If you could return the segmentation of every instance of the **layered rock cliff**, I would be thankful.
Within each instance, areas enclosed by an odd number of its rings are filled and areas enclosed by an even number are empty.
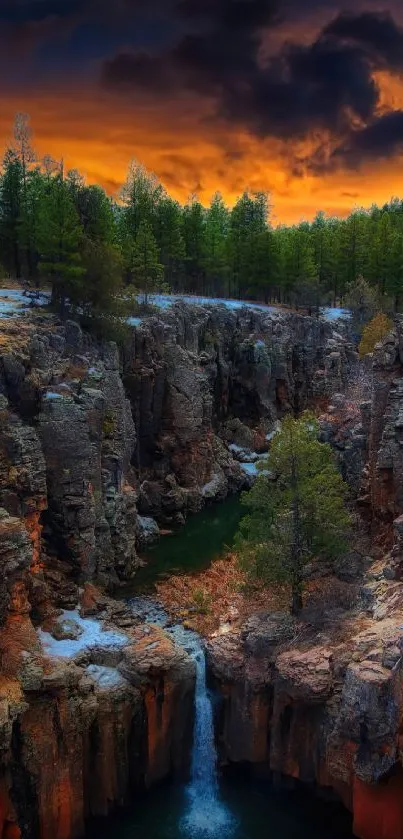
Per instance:
[[[210,669],[223,701],[217,723],[222,762],[248,763],[264,772],[291,777],[307,783],[333,788],[354,814],[354,834],[361,839],[403,839],[403,765],[401,736],[403,715],[402,681],[403,673],[403,518],[402,463],[403,358],[401,354],[401,321],[397,318],[394,331],[377,347],[374,356],[364,362],[344,393],[335,394],[321,419],[321,438],[333,444],[343,472],[354,493],[365,525],[355,523],[363,532],[328,584],[335,594],[339,578],[345,587],[344,602],[326,602],[324,610],[307,609],[299,621],[281,613],[258,614],[244,625],[211,640],[208,648]],[[330,569],[315,569],[320,576],[335,572]]]
[[[138,548],[155,526],[146,516],[155,516],[160,523],[183,521],[184,514],[248,485],[255,454],[267,446],[266,436],[282,412],[326,399],[331,392],[343,388],[355,355],[347,339],[328,324],[298,316],[228,311],[220,307],[195,308],[179,304],[163,315],[148,318],[134,328],[122,355],[114,344],[94,340],[72,322],[61,324],[49,314],[39,313],[0,323],[0,733],[0,839],[80,839],[87,817],[107,814],[113,807],[128,802],[136,791],[174,773],[186,773],[191,739],[194,680],[193,661],[162,631],[138,622],[124,605],[104,594],[133,578],[138,564]]]
[[[331,324],[293,314],[259,312],[246,309],[236,312],[228,310],[223,306],[196,307],[178,303],[162,316],[149,318],[133,330],[131,342],[124,354],[124,381],[131,402],[137,433],[135,461],[142,479],[139,502],[141,510],[169,522],[187,512],[199,509],[206,499],[220,498],[245,486],[245,473],[233,456],[240,449],[252,453],[265,447],[265,437],[285,411],[298,410],[326,399],[336,389],[343,389],[356,356],[352,345]]]

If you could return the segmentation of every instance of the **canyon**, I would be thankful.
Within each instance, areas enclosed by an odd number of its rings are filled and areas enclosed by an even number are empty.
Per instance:
[[[397,317],[394,330],[361,368],[347,325],[292,313],[177,302],[168,309],[137,320],[122,346],[93,338],[73,321],[62,322],[41,310],[1,320],[0,329],[0,633],[1,675],[0,839],[81,839],[88,817],[105,815],[129,802],[138,791],[169,777],[185,778],[189,772],[196,670],[191,655],[163,629],[135,615],[122,595],[135,578],[143,548],[158,531],[183,525],[186,517],[251,485],[258,456],[266,451],[276,424],[286,412],[314,407],[321,412],[321,436],[332,444],[360,511],[356,543],[334,575],[343,585],[343,596],[323,612],[309,611],[297,621],[283,613],[261,613],[208,639],[207,669],[221,698],[215,727],[221,763],[247,765],[264,776],[285,776],[334,791],[354,814],[354,832],[361,839],[402,839],[403,831],[401,743],[403,603],[403,485],[402,481],[403,375],[402,323]]]

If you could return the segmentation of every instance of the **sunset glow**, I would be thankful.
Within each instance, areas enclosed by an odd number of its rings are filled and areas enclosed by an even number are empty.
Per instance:
[[[356,131],[373,126],[383,115],[403,113],[403,69],[396,56],[402,32],[397,4],[381,16],[385,32],[377,38],[381,26],[368,18],[377,15],[378,4],[367,2],[350,4],[348,24],[342,22],[337,2],[290,2],[277,11],[274,3],[266,0],[227,0],[207,5],[203,18],[197,2],[145,3],[120,0],[113,14],[106,3],[39,0],[2,5],[2,67],[7,68],[1,87],[0,142],[5,148],[16,110],[30,113],[38,156],[48,153],[83,172],[89,181],[102,183],[111,194],[117,193],[133,157],[155,172],[171,194],[182,202],[195,191],[206,204],[217,189],[231,205],[244,189],[268,189],[272,195],[274,224],[312,218],[318,209],[344,216],[356,205],[382,204],[393,195],[403,195],[402,138],[395,131],[389,147],[380,148],[343,151],[346,144],[355,143]],[[265,66],[270,83],[278,69],[267,69],[267,62],[287,56],[288,42],[298,51],[298,62],[305,61],[306,82],[290,93],[290,107],[306,98],[307,119],[300,113],[295,119],[274,100],[276,93],[269,87],[257,98],[258,85],[268,82],[263,76]],[[214,34],[207,43],[210,54],[201,43],[204,32],[220,32],[231,13],[243,4],[249,9],[256,7],[255,18],[241,34],[234,20],[232,36],[220,57],[215,55]],[[333,26],[331,48],[342,51],[341,58],[333,61],[326,84],[317,57],[329,42],[326,27]],[[360,115],[351,92],[356,84],[360,104],[372,83],[378,93]],[[234,96],[226,63],[236,77],[235,88],[252,85],[244,103]],[[337,148],[331,165],[317,166],[318,147],[321,155]],[[332,96],[341,97],[337,114],[327,107]],[[261,68],[249,68],[253,49]],[[343,60],[347,68],[346,90],[342,89]],[[309,63],[303,53],[316,44]],[[300,74],[296,64],[295,88]],[[338,73],[337,91],[333,74]]]

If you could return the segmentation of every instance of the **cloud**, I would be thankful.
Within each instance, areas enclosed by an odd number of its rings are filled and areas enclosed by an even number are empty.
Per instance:
[[[307,165],[318,171],[354,154],[358,161],[361,146],[364,157],[369,155],[365,148],[365,137],[372,138],[372,155],[383,154],[377,131],[380,93],[374,74],[377,70],[400,71],[403,67],[403,30],[388,12],[339,13],[309,44],[286,42],[262,63],[259,52],[262,32],[275,29],[280,20],[278,6],[269,0],[179,0],[178,11],[188,28],[171,48],[147,53],[128,51],[119,53],[103,64],[102,86],[114,91],[145,91],[176,96],[181,90],[212,98],[216,105],[215,116],[248,131],[258,137],[300,141],[318,132],[326,137],[327,147],[322,138],[311,159],[295,160],[295,169],[302,173]],[[397,148],[398,116],[394,120],[392,111],[384,124],[391,128],[390,148]],[[332,139],[337,151],[332,153]]]
[[[380,116],[360,130],[352,132],[345,141],[334,150],[331,156],[330,163],[346,165],[351,168],[355,168],[368,161],[381,160],[403,152],[403,110],[397,110]]]
[[[347,12],[340,15],[325,28],[323,34],[357,44],[366,50],[368,59],[374,63],[378,69],[383,67],[388,69],[401,71],[403,67],[403,28],[397,25],[390,12],[364,12],[358,15]]]

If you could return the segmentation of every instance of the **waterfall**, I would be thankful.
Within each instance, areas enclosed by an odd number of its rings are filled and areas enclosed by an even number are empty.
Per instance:
[[[180,829],[183,839],[230,839],[234,836],[237,822],[220,798],[217,774],[217,757],[215,745],[212,703],[207,690],[206,679],[206,665],[205,654],[200,637],[196,632],[187,629],[181,624],[171,625],[168,616],[159,604],[147,597],[138,596],[130,600],[131,611],[141,619],[161,626],[177,643],[182,645],[193,659],[196,667],[195,712],[191,772],[191,778],[186,790],[186,798],[185,811],[180,821]]]
[[[220,799],[219,794],[216,763],[217,759],[214,737],[213,715],[212,704],[206,688],[206,665],[204,651],[199,643],[193,654],[196,667],[195,711],[194,734],[191,773],[191,779],[187,791],[187,809],[181,823],[181,828],[184,835],[200,839],[223,839],[232,835],[234,827],[234,819]]]

